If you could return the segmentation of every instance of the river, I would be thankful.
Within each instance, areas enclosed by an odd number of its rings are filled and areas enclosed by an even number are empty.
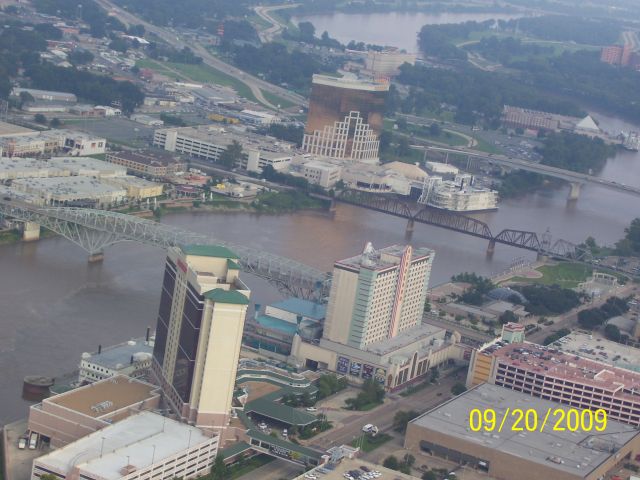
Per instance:
[[[95,351],[99,344],[110,345],[144,334],[146,326],[154,326],[165,253],[152,247],[125,243],[109,248],[103,263],[89,265],[85,252],[63,238],[48,238],[35,243],[0,246],[0,325],[3,333],[0,337],[0,400],[0,422],[4,423],[26,415],[28,403],[20,399],[22,378],[30,374],[54,375],[76,368],[82,351]],[[174,226],[209,234],[218,239],[242,243],[293,258],[328,271],[334,260],[357,254],[368,240],[379,246],[405,242],[405,220],[347,205],[339,205],[336,213],[306,212],[278,215],[264,215],[233,213],[186,213],[166,215],[163,221]],[[593,187],[584,187],[579,203],[566,207],[566,189],[550,190],[503,202],[499,211],[478,216],[489,223],[494,232],[507,227],[543,231],[549,226],[554,236],[578,242],[591,234],[603,243],[612,243],[620,237],[631,219],[640,215],[637,198]],[[492,260],[485,257],[486,241],[429,226],[416,224],[411,243],[436,249],[436,254],[431,284],[443,283],[454,273],[467,270],[489,275],[503,271],[517,258],[534,259],[533,253],[499,245]],[[629,184],[640,185],[640,156],[625,152],[608,162],[602,174],[608,178],[624,180]],[[254,301],[262,304],[279,298],[279,293],[263,280],[245,275],[252,289]]]
[[[417,34],[424,25],[463,23],[469,21],[482,22],[488,20],[509,20],[524,16],[520,14],[492,13],[459,13],[387,12],[366,14],[340,13],[300,16],[292,17],[291,21],[296,25],[303,21],[308,21],[314,24],[318,36],[327,31],[331,37],[345,44],[352,40],[372,44],[396,47],[411,52],[417,52]]]

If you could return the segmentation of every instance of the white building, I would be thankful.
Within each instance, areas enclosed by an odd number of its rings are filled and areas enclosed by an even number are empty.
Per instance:
[[[80,384],[91,383],[118,375],[125,375],[136,379],[147,374],[151,366],[154,341],[152,336],[148,341],[144,338],[134,339],[121,344],[105,348],[93,353],[84,352],[81,357],[78,380]]]
[[[78,176],[71,177],[18,179],[12,181],[12,189],[30,194],[39,199],[36,203],[43,205],[61,205],[81,201],[94,202],[100,206],[105,206],[121,202],[127,197],[127,192],[124,188],[107,185],[95,178]]]
[[[490,189],[473,186],[473,176],[466,174],[458,174],[453,181],[449,180],[444,180],[440,177],[429,177],[424,181],[422,193],[419,202],[433,207],[445,210],[459,212],[484,211],[497,209],[498,201],[498,192]]]
[[[47,131],[28,133],[30,134],[7,135],[0,137],[0,146],[5,157],[30,157],[48,155],[59,153],[66,153],[73,156],[83,156],[106,153],[106,138],[97,137],[81,132],[70,130],[47,130]]]
[[[240,119],[246,123],[258,126],[268,126],[274,123],[280,122],[280,119],[275,115],[265,112],[246,109],[240,112]]]
[[[72,172],[66,168],[60,168],[53,166],[48,161],[25,158],[16,158],[0,157],[0,181],[13,180],[23,178],[44,178],[70,176]]]
[[[314,160],[306,163],[302,166],[302,175],[312,184],[316,184],[326,189],[332,188],[341,178],[342,167],[334,164],[318,160]]]
[[[241,144],[243,153],[238,166],[249,171],[260,172],[267,164],[279,171],[290,164],[294,150],[294,144],[266,136],[248,133],[233,129],[213,126],[198,126],[161,129],[155,130],[153,144],[168,151],[183,153],[194,157],[217,162],[224,151],[235,141]]]
[[[143,412],[122,420],[34,460],[30,480],[38,480],[43,474],[52,474],[61,480],[143,480],[180,478],[187,479],[199,477],[209,473],[218,449],[218,436],[208,437],[199,429],[151,412]]]
[[[81,132],[75,132],[69,131],[65,133],[64,140],[64,144],[63,148],[66,153],[73,156],[85,156],[103,154],[106,152],[106,139],[97,137]]]
[[[77,96],[71,93],[52,91],[26,88],[14,87],[11,92],[11,95],[18,97],[23,92],[31,95],[36,100],[50,101],[54,102],[77,103]]]

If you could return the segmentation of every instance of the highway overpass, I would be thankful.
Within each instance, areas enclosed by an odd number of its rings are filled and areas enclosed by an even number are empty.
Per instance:
[[[581,184],[592,184],[615,191],[640,196],[640,187],[636,187],[586,174],[567,170],[542,164],[498,154],[490,154],[470,149],[462,148],[454,148],[434,146],[413,146],[411,148],[444,153],[460,155],[485,161],[492,164],[504,167],[523,170],[567,181],[571,184],[570,199],[578,199]]]

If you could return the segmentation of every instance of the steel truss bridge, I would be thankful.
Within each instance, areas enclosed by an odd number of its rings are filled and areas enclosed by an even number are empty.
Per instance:
[[[408,201],[405,197],[401,197],[391,194],[378,194],[349,190],[345,190],[336,196],[335,200],[403,218],[408,220],[407,231],[412,231],[415,222],[431,225],[484,239],[489,242],[488,253],[492,253],[497,243],[533,251],[546,255],[580,261],[589,259],[591,253],[570,242],[560,239],[552,241],[551,235],[548,231],[541,235],[531,231],[504,229],[495,235],[486,223],[472,217],[437,209]]]
[[[78,245],[93,257],[101,257],[106,247],[122,242],[131,241],[163,248],[192,244],[213,244],[226,246],[237,254],[243,271],[265,278],[282,290],[292,295],[304,298],[323,298],[328,296],[330,281],[329,274],[294,260],[257,249],[234,243],[221,241],[206,235],[188,231],[131,215],[101,210],[67,207],[42,207],[16,202],[0,201],[0,216],[11,218],[25,223],[25,227],[38,225],[54,232]]]

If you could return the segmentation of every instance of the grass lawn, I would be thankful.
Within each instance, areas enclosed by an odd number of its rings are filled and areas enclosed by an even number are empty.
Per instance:
[[[281,109],[284,109],[295,106],[295,104],[277,95],[267,91],[262,90],[262,92],[267,101],[268,101],[275,106],[281,105],[280,106]]]
[[[392,439],[392,436],[384,433],[380,433],[374,437],[369,435],[364,434],[351,442],[351,446],[358,447],[365,453],[372,451],[387,442]]]
[[[557,284],[564,288],[573,288],[577,287],[579,283],[583,282],[592,274],[593,270],[590,266],[577,263],[560,263],[556,265],[545,265],[536,269],[544,275],[540,278],[533,279],[521,277],[516,277],[511,280],[526,282],[543,284],[544,285],[552,285]]]
[[[230,468],[228,472],[227,479],[232,480],[240,477],[276,459],[271,456],[265,454],[261,454],[251,458],[245,462],[236,466],[235,465]]]
[[[473,136],[477,142],[477,146],[471,147],[476,150],[488,153],[499,154],[504,153],[499,148],[483,139],[478,136]]]
[[[248,86],[239,80],[216,69],[206,64],[185,64],[173,62],[161,62],[149,59],[145,59],[137,61],[137,66],[141,68],[148,68],[160,73],[171,77],[175,77],[177,72],[186,79],[202,83],[211,83],[224,86],[228,86],[234,89],[239,95],[252,101],[258,102]]]
[[[384,128],[394,133],[413,133],[417,139],[445,144],[453,147],[458,146],[466,146],[468,142],[466,138],[451,130],[443,129],[439,135],[435,136],[430,134],[428,127],[423,127],[414,124],[408,123],[405,131],[394,130],[393,127],[396,122],[394,120],[386,119],[384,121]]]

